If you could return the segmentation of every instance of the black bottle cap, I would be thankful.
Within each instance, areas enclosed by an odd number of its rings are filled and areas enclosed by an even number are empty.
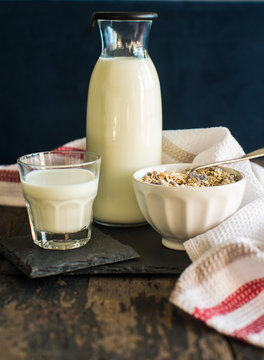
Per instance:
[[[158,14],[154,12],[110,12],[106,11],[106,12],[101,11],[99,12],[94,12],[92,15],[89,30],[90,31],[93,29],[95,21],[98,20],[152,20],[158,17]]]

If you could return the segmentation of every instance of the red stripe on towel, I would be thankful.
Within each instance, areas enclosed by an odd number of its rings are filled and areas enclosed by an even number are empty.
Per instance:
[[[0,172],[0,181],[5,182],[9,182],[16,183],[20,182],[19,172],[16,170],[9,170],[1,169]]]
[[[84,149],[74,147],[68,146],[62,146],[64,145],[60,146],[54,149],[54,151],[84,151]]]
[[[229,295],[227,298],[217,305],[213,307],[201,309],[196,307],[193,315],[198,318],[206,322],[210,319],[215,316],[224,315],[233,311],[246,304],[257,296],[260,292],[264,290],[264,278],[259,278],[261,279],[256,279],[244,284],[237,290]]]
[[[16,170],[0,169],[0,181],[5,182],[16,183],[20,183],[20,179],[19,172],[20,171]],[[63,146],[63,145],[53,150],[60,151],[84,151],[83,149],[75,147],[67,146]],[[81,159],[83,157],[82,155]]]
[[[231,335],[235,337],[241,338],[245,340],[247,340],[248,336],[252,334],[256,334],[264,330],[264,314],[257,319],[243,328],[234,331]]]

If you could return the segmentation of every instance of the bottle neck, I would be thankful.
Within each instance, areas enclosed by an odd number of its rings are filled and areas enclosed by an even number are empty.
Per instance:
[[[148,57],[147,45],[150,29],[152,24],[152,20],[136,20],[131,21],[127,20],[98,20],[102,43],[102,48],[101,57],[107,58],[112,57],[129,57],[144,58]]]

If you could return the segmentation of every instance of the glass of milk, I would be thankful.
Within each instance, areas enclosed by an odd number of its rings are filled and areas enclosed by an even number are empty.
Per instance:
[[[28,212],[33,240],[35,244],[45,249],[64,250],[78,248],[87,244],[91,237],[91,227],[93,215],[93,203],[97,194],[100,166],[100,156],[91,152],[79,151],[64,151],[55,151],[35,153],[23,156],[17,160],[23,192]]]

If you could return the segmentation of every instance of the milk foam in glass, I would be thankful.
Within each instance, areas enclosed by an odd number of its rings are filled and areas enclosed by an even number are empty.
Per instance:
[[[145,219],[138,206],[132,185],[132,174],[137,170],[144,167],[159,164],[161,160],[162,116],[161,97],[159,79],[154,65],[147,52],[147,41],[152,21],[157,15],[153,13],[94,13],[92,23],[97,19],[99,24],[102,42],[102,52],[95,66],[90,80],[87,107],[87,149],[100,154],[102,160],[98,194],[94,207],[94,220],[100,223],[115,226],[134,226],[144,223]]]

